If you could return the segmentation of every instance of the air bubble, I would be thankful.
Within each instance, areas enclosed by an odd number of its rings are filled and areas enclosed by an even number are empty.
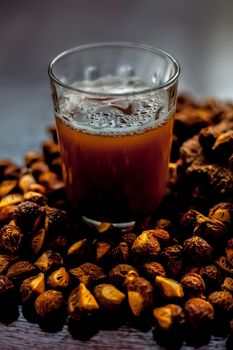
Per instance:
[[[96,66],[91,66],[87,67],[84,71],[84,77],[85,81],[91,81],[96,80],[99,76],[99,71]]]
[[[60,113],[58,116],[63,122],[74,129],[81,130],[88,133],[95,134],[120,135],[125,134],[140,133],[149,128],[149,129],[159,125],[166,120],[168,116],[160,107],[166,104],[165,98],[159,91],[148,94],[146,98],[144,94],[140,94],[122,97],[98,99],[98,95],[95,99],[89,99],[82,95],[72,92],[66,93],[63,98],[60,104]],[[147,83],[141,81],[135,77],[134,79],[121,78],[117,77],[116,79],[107,78],[89,82],[85,82],[87,89],[93,89],[93,85],[96,91],[116,92],[121,90],[125,91],[132,90],[136,92],[148,87]]]
[[[134,69],[130,66],[123,66],[119,67],[117,72],[119,76],[119,77],[124,78],[129,78],[134,76],[135,74],[135,73]]]

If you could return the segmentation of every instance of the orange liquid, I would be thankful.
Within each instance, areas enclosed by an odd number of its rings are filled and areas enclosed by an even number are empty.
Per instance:
[[[81,214],[93,220],[116,222],[124,222],[137,219],[156,208],[164,195],[167,179],[173,124],[173,118],[169,118],[166,122],[141,134],[136,133],[116,136],[89,134],[72,128],[56,118],[60,146],[64,169],[64,177],[68,196],[74,207],[78,208]]]

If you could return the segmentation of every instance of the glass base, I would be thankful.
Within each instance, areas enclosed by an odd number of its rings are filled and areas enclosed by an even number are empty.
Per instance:
[[[130,222],[116,223],[111,223],[111,224],[114,228],[118,228],[122,229],[130,227],[135,225],[135,221],[128,221]],[[85,216],[82,216],[82,220],[89,225],[97,227],[101,225],[102,223],[102,222],[91,219]]]

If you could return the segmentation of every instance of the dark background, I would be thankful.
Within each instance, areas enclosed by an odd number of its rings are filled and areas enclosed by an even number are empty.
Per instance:
[[[45,130],[47,124],[53,122],[53,116],[47,72],[48,62],[62,51],[81,44],[99,41],[133,41],[147,44],[164,49],[176,56],[180,63],[182,71],[179,91],[186,91],[197,97],[212,96],[223,99],[233,99],[233,0],[225,0],[92,0],[0,0],[0,158],[9,158],[21,162],[24,153],[30,149],[35,150],[39,149],[41,141],[46,137]],[[26,322],[21,315],[21,321],[7,325],[0,325],[0,349],[74,349],[78,348],[93,349],[164,349],[155,345],[152,333],[142,332],[125,327],[112,331],[102,331],[86,343],[71,339],[67,329],[56,334],[42,333],[38,326]],[[209,345],[204,345],[199,349],[224,349],[224,339],[213,339]],[[192,346],[184,348],[191,350]]]
[[[46,125],[51,122],[53,117],[47,73],[47,67],[50,60],[60,52],[78,45],[98,41],[134,41],[149,44],[167,50],[178,58],[182,71],[180,85],[180,90],[189,92],[198,97],[209,96],[233,99],[233,0],[227,0],[82,0],[0,0],[0,158],[9,157],[19,162],[27,149],[38,149],[41,141],[45,136],[44,130]]]

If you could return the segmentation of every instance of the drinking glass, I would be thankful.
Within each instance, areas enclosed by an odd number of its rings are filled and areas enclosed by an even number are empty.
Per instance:
[[[159,204],[165,192],[168,173],[168,167],[172,137],[173,117],[175,110],[178,80],[180,70],[177,60],[162,50],[139,44],[114,42],[112,43],[99,43],[80,46],[64,52],[57,56],[49,65],[49,74],[51,85],[56,124],[63,166],[63,174],[68,197],[78,215],[91,222],[109,222],[120,225],[125,226],[142,217],[153,212]]]

